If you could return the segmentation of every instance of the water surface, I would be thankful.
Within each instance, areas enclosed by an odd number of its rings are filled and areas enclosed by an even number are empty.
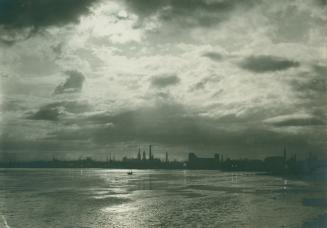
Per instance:
[[[327,204],[326,189],[326,182],[293,180],[251,173],[228,173],[217,171],[186,171],[164,170],[134,170],[134,175],[126,175],[127,170],[73,169],[0,169],[0,226],[14,228],[65,227],[189,227],[318,227],[326,225]]]

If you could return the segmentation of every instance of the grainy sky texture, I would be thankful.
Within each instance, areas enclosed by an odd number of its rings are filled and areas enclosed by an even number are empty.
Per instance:
[[[76,158],[89,155],[101,160],[110,151],[118,157],[125,155],[135,155],[139,145],[145,149],[147,144],[154,144],[154,154],[161,157],[166,150],[174,158],[183,159],[189,151],[211,157],[213,152],[223,153],[225,157],[260,158],[281,153],[282,147],[286,146],[289,153],[303,157],[310,152],[322,157],[327,154],[326,128],[327,86],[326,1],[320,0],[142,0],[111,1],[102,0],[0,0],[0,58],[1,98],[0,159],[23,159]]]

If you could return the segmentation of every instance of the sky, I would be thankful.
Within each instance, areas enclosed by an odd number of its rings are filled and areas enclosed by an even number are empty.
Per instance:
[[[318,0],[143,0],[0,0],[0,160],[17,159],[74,159],[87,156],[102,160],[111,152],[118,158],[125,156],[135,156],[139,147],[144,150],[152,143],[154,156],[163,157],[167,150],[171,159],[185,159],[188,152],[194,152],[201,156],[212,156],[216,152],[232,158],[262,158],[281,154],[285,146],[289,155],[296,154],[300,159],[311,153],[324,158],[327,154],[327,117],[327,45],[326,0]]]

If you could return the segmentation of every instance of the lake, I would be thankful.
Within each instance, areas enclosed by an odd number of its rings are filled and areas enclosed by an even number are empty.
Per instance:
[[[308,181],[241,172],[235,173],[229,172],[194,170],[133,170],[133,175],[127,175],[127,170],[79,169],[0,169],[0,227],[20,228],[57,227],[125,227],[141,228],[148,227],[292,227],[322,227],[326,225],[327,216],[327,191],[326,182],[320,181]]]

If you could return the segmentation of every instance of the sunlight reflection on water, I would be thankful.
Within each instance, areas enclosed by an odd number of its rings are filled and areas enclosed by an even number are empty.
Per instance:
[[[136,170],[133,175],[127,175],[125,170],[108,170],[90,169],[84,170],[62,169],[37,169],[13,170],[0,170],[0,214],[5,216],[10,227],[137,227],[254,227],[298,227],[327,212],[325,204],[316,204],[319,199],[326,199],[326,183],[312,182],[306,182],[250,173],[225,173],[217,171],[190,171]]]

